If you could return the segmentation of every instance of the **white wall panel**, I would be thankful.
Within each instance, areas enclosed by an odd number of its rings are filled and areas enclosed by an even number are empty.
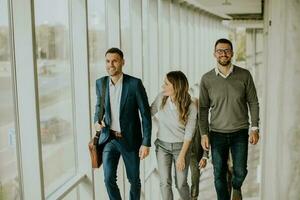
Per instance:
[[[170,71],[171,68],[170,63],[170,20],[170,0],[158,0],[158,30],[159,50],[158,48],[159,56],[159,69],[158,80],[161,84],[163,81],[164,76],[165,78],[166,73]]]
[[[187,74],[188,70],[188,9],[185,4],[181,4],[180,9],[180,66],[183,73]]]
[[[180,19],[179,12],[180,8],[178,3],[174,3],[170,5],[170,36],[169,36],[171,40],[170,43],[170,66],[172,70],[176,70],[180,69],[180,28],[179,23]]]

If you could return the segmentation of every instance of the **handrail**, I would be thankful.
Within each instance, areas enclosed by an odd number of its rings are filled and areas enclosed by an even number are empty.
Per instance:
[[[71,179],[65,184],[57,190],[45,198],[48,200],[58,200],[62,199],[67,195],[77,186],[87,177],[87,175],[82,173],[77,175]]]

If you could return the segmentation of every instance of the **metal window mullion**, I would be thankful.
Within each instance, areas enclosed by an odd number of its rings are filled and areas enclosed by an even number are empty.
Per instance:
[[[74,83],[75,82],[74,77],[75,70],[74,67],[75,67],[74,60],[74,56],[73,41],[74,43],[73,36],[73,23],[72,25],[73,19],[73,12],[72,5],[73,1],[67,0],[68,2],[68,20],[69,28],[68,26],[69,32],[68,30],[69,40],[69,46],[68,44],[69,49],[69,53],[70,71],[70,78],[72,102],[72,122],[73,120],[72,127],[74,140],[74,144],[75,156],[74,154],[75,160],[75,173],[77,173],[78,169],[78,149],[76,148],[77,144],[76,125],[76,112],[75,91],[76,89]]]
[[[74,145],[76,153],[76,173],[75,177],[82,173],[90,181],[81,181],[79,187],[79,195],[78,199],[94,199],[95,197],[93,186],[94,181],[87,144],[90,140],[92,134],[91,129],[90,117],[86,116],[91,116],[90,109],[89,73],[88,66],[88,46],[87,39],[88,35],[87,28],[87,0],[72,0],[69,5],[70,15],[69,14],[70,30],[70,50],[71,54],[70,60],[72,68],[72,74],[71,81],[72,79],[73,107],[74,131]],[[70,188],[66,187],[64,188],[70,192],[71,192]]]
[[[7,6],[8,11],[9,29],[9,40],[10,52],[11,68],[12,88],[13,99],[14,119],[14,123],[16,142],[16,148],[17,168],[17,175],[19,180],[18,184],[19,188],[20,199],[24,199],[23,194],[24,194],[23,189],[22,168],[21,158],[20,139],[20,135],[18,117],[17,97],[16,78],[15,58],[14,49],[14,37],[13,32],[14,34],[13,27],[13,18],[12,13],[13,15],[12,6],[12,2],[11,0],[7,0],[8,8]]]
[[[35,52],[35,38],[34,15],[34,8],[33,1],[29,0],[25,0],[21,1],[17,0],[11,0],[12,7],[14,47],[15,63],[16,90],[17,113],[20,144],[19,146],[21,169],[22,178],[23,200],[39,199],[44,199],[44,187],[42,163],[42,150],[40,140],[39,115],[39,97],[38,92],[37,67]]]

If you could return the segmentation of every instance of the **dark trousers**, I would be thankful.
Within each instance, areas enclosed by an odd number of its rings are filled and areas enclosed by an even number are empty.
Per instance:
[[[103,151],[103,161],[104,179],[108,195],[110,200],[122,200],[120,193],[117,183],[117,170],[120,157],[121,155],[123,159],[125,166],[126,172],[130,185],[130,200],[140,200],[141,184],[139,176],[140,168],[140,159],[138,154],[138,150],[136,151],[127,151],[123,148],[118,143],[114,138],[106,144]]]
[[[230,195],[227,186],[227,180],[226,176],[228,168],[227,163],[230,148],[232,157],[233,164],[233,168],[232,187],[235,189],[241,189],[242,184],[247,174],[247,167],[248,145],[248,129],[244,129],[239,131],[231,133],[223,133],[211,132],[210,135],[211,146],[213,167],[214,169],[214,177],[215,187],[217,194],[218,200],[230,200]]]
[[[197,158],[196,152],[192,151],[191,152],[190,162],[191,178],[191,196],[192,200],[196,199],[198,198],[199,190],[200,173],[199,166],[198,167],[199,162]]]
[[[193,139],[192,138],[191,151],[190,161],[191,179],[191,200],[195,200],[198,199],[199,189],[200,173],[199,166],[199,162],[201,159],[204,153],[204,151],[202,147],[201,146],[201,137],[200,133],[199,126],[196,126],[196,128]]]

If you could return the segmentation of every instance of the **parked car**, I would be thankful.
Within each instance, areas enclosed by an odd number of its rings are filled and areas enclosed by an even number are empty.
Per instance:
[[[55,68],[55,64],[52,64],[47,61],[43,61],[39,63],[38,66],[38,74],[41,75],[52,75]]]
[[[52,143],[63,137],[64,135],[72,133],[71,132],[71,125],[68,121],[58,117],[52,117],[46,120],[41,120],[40,124],[41,134],[41,139],[42,143]]]

